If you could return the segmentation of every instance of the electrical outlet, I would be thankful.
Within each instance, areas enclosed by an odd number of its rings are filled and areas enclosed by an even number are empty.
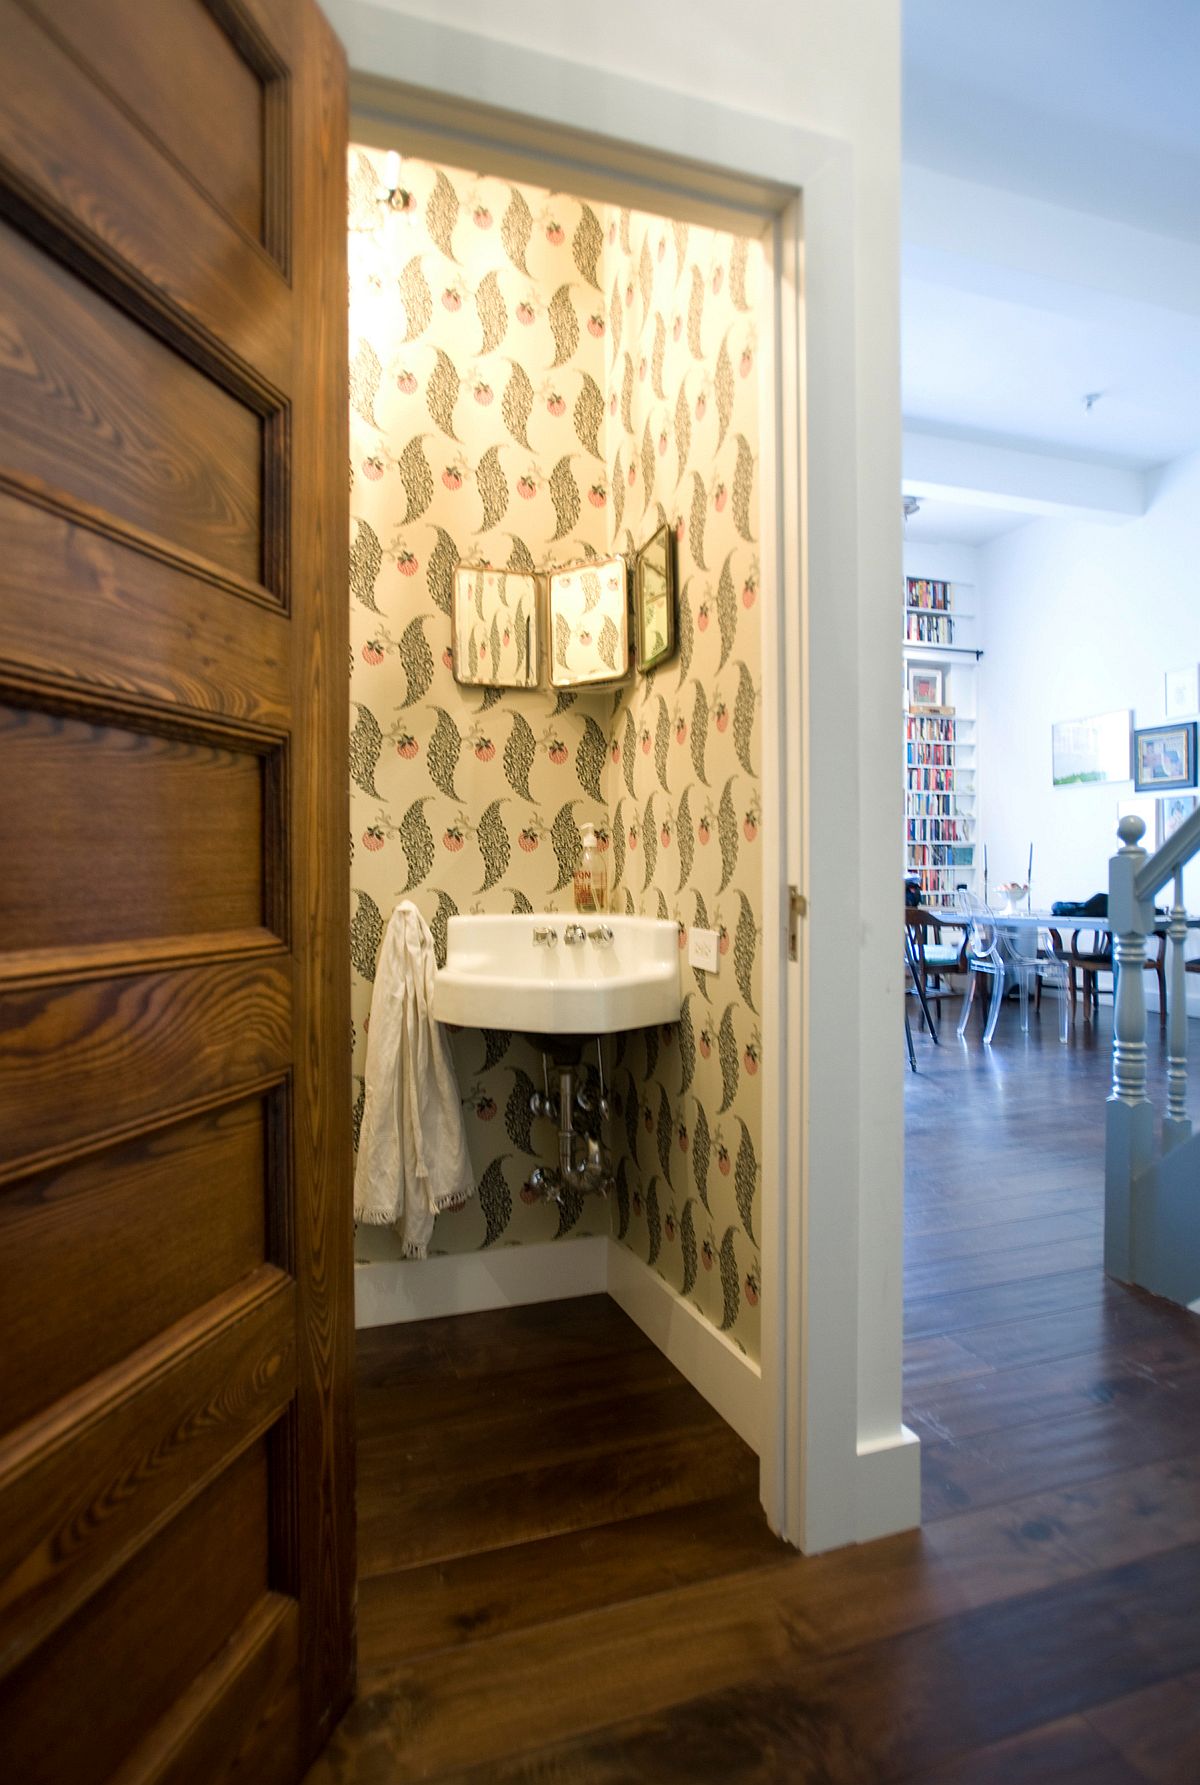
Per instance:
[[[694,968],[715,974],[719,972],[720,955],[719,950],[719,935],[715,930],[694,928],[689,931],[688,954],[689,963]]]

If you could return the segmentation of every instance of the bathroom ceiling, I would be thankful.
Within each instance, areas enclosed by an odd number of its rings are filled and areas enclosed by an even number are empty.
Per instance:
[[[907,0],[904,29],[904,226],[902,360],[905,419],[926,430],[969,431],[1002,445],[1143,470],[1200,449],[1200,105],[1200,6],[1189,0],[1019,0],[999,9],[989,0]],[[979,538],[1011,526],[1017,519],[988,504],[975,515]],[[1088,392],[1102,393],[1089,412],[1082,401]]]

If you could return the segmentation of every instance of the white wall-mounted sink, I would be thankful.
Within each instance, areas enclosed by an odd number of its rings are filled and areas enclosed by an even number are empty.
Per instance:
[[[455,1025],[566,1035],[602,1034],[679,1020],[682,1003],[677,925],[671,921],[627,916],[544,913],[458,916],[449,919],[446,966],[436,975],[432,1013],[437,1020]]]

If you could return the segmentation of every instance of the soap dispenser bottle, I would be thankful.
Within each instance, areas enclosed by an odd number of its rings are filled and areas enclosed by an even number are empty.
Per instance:
[[[607,913],[608,907],[607,871],[600,851],[594,826],[589,822],[583,825],[581,832],[581,856],[574,873],[574,900],[577,913]]]

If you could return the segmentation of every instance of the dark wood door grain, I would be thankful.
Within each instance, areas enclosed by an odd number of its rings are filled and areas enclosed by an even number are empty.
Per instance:
[[[312,0],[0,0],[5,79],[0,94],[0,1735],[1,1770],[28,1785],[101,1785],[105,1781],[294,1785],[348,1702],[354,1670],[354,1489],[346,892],[345,71],[340,51]]]

